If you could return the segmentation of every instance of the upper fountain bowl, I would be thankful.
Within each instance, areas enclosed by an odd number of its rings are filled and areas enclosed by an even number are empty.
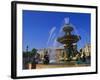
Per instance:
[[[69,32],[73,31],[73,27],[69,24],[65,24],[63,30],[65,32]]]

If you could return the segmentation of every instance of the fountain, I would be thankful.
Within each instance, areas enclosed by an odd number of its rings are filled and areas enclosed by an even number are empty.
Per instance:
[[[75,55],[73,45],[74,44],[78,45],[76,43],[81,39],[80,36],[72,34],[73,29],[74,30],[73,26],[69,23],[69,18],[68,20],[66,19],[65,18],[65,23],[63,27],[63,30],[65,34],[62,36],[57,38],[57,41],[62,44],[64,44],[64,48],[67,55],[67,57],[66,57],[68,61],[71,61],[73,57],[74,53]]]

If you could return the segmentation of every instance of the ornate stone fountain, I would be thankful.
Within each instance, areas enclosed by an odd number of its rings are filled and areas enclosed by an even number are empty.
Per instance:
[[[66,57],[68,61],[71,61],[73,56],[75,53],[74,54],[73,44],[78,42],[81,38],[80,37],[80,36],[73,34],[72,33],[72,32],[74,29],[72,25],[68,22],[64,24],[63,30],[65,34],[57,39],[57,41],[61,43],[62,44],[64,44],[64,48],[67,55],[67,57]],[[78,44],[76,44],[76,45],[77,45]]]

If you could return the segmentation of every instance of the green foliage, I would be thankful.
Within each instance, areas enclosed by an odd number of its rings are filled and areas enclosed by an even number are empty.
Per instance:
[[[31,56],[34,55],[32,56],[36,55],[37,51],[37,49],[33,48],[31,52]]]
[[[24,52],[23,53],[23,57],[31,57],[36,55],[37,53],[37,49],[33,48],[32,51]]]

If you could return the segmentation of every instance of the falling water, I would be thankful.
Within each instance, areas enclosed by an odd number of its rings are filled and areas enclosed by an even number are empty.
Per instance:
[[[62,26],[65,24],[69,24],[69,17],[68,17],[64,18],[64,20],[63,25],[61,25],[60,29],[59,30],[57,34],[56,31],[56,27],[52,27],[52,28],[49,33],[49,37],[47,43],[48,46],[50,42],[53,41],[53,42],[48,51],[50,59],[50,63],[56,63],[56,48],[58,48],[63,45],[57,42],[57,40],[58,36],[62,36],[64,33],[62,30],[64,26]],[[75,30],[75,34],[78,34],[78,32],[75,26],[72,25]]]
[[[66,17],[64,18],[65,24],[69,24],[69,17]]]
[[[56,30],[56,27],[52,27],[52,28],[49,32],[49,37],[47,43],[47,47],[49,43],[55,30]]]
[[[79,32],[77,28],[75,27],[77,26],[72,25],[74,29],[73,33],[74,31],[74,34],[79,35]],[[85,30],[81,29],[83,30],[80,32],[84,33],[84,37],[86,37],[85,42],[86,45],[87,43],[87,35],[89,34],[86,34]],[[82,48],[81,43],[83,39],[81,38],[82,39],[78,42],[78,46],[81,46]]]
[[[62,24],[57,34],[56,35],[55,30],[51,32],[53,33],[50,34],[50,38],[49,41],[53,41],[53,43],[51,47],[51,50],[49,51],[50,59],[50,63],[56,63],[56,57],[57,59],[56,54],[56,47],[57,49],[60,45],[61,47],[61,44],[57,42],[58,35],[59,36],[60,36],[64,34],[62,30],[63,28],[63,24]],[[69,23],[69,18],[67,19],[68,18],[63,19],[65,20],[66,24]],[[55,27],[55,29],[56,29],[56,28]],[[51,28],[51,30],[52,30],[52,29]],[[51,34],[52,34],[52,35],[51,36]]]
[[[69,18],[64,18],[64,21],[62,25],[61,23],[61,26],[57,34],[55,33],[56,29],[56,27],[54,27],[50,30],[49,34],[50,32],[47,44],[49,44],[50,41],[54,41],[53,42],[52,46],[50,46],[50,50],[48,51],[49,53],[50,59],[50,63],[56,63],[56,47],[57,49],[60,45],[61,47],[61,44],[57,42],[58,35],[59,36],[60,36],[64,34],[64,32],[62,30],[64,26],[63,25],[64,23],[68,24],[69,22]]]
[[[75,26],[72,24],[71,24],[74,29],[73,33],[76,35],[79,35],[79,33],[76,27],[77,26]],[[80,40],[78,43],[78,46],[80,46]]]
[[[50,63],[56,63],[56,50],[57,46],[55,45],[57,45],[56,36],[53,40],[53,44],[51,50],[52,48],[50,55]]]
[[[49,43],[55,39],[56,35],[55,31],[56,29],[56,27],[52,27],[50,31],[49,32],[49,37],[47,43],[47,48],[48,46],[51,48],[48,48],[48,52],[50,60],[50,63],[54,63],[55,61],[55,50],[52,44],[50,47],[49,44]]]
[[[71,24],[74,29],[73,33],[74,31],[74,34],[79,35],[79,33],[77,29],[76,30],[76,26],[75,26],[72,24]]]

